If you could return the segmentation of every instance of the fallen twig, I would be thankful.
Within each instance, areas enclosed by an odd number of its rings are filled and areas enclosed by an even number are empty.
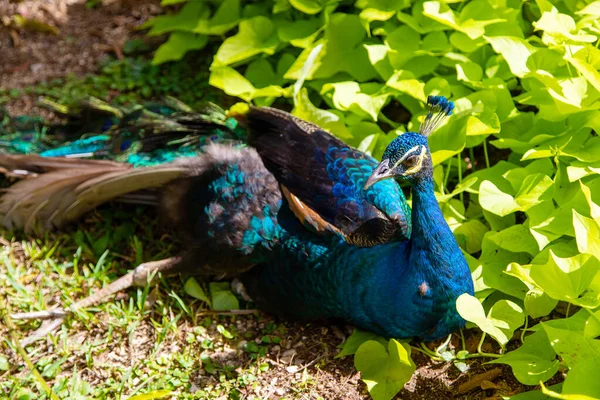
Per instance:
[[[458,394],[465,394],[479,387],[485,381],[492,381],[502,374],[502,370],[499,368],[495,368],[480,374],[473,377],[468,381],[462,384],[458,388]]]

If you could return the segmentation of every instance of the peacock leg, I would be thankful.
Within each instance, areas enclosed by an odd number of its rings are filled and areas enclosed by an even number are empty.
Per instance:
[[[48,320],[43,323],[42,326],[22,342],[22,345],[30,344],[44,337],[58,328],[64,321],[67,315],[75,312],[79,309],[85,308],[105,302],[108,297],[133,286],[138,287],[143,287],[148,283],[149,277],[153,276],[158,272],[165,272],[174,273],[178,271],[177,267],[181,265],[182,261],[182,255],[161,260],[149,262],[141,264],[132,271],[91,295],[74,303],[66,309],[59,308],[53,310],[11,314],[11,319],[22,320],[28,320],[33,319]]]

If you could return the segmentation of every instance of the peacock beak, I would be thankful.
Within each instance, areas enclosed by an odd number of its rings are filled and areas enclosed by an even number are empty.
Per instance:
[[[373,185],[379,181],[391,178],[394,176],[393,171],[389,166],[389,159],[385,159],[380,163],[372,173],[368,179],[363,189],[366,190]]]

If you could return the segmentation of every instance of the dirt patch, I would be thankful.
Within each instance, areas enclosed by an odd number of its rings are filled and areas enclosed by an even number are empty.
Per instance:
[[[0,65],[0,88],[9,89],[18,88],[70,74],[79,75],[95,71],[99,62],[110,54],[122,57],[121,48],[125,42],[140,33],[135,30],[142,23],[161,12],[160,0],[104,0],[101,6],[94,8],[88,8],[83,0],[28,0],[16,3],[8,0],[0,0],[0,47],[3,53]],[[15,13],[30,21],[37,21],[57,30],[53,33],[39,31],[49,28],[37,27],[19,27],[13,17]]]

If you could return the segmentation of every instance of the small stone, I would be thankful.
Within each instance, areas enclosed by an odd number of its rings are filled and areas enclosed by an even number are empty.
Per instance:
[[[44,68],[44,64],[42,63],[33,63],[35,64],[31,64],[30,68],[32,72],[32,73],[36,74],[38,73]]]
[[[286,367],[286,371],[289,373],[296,373],[299,369],[299,367],[295,365],[290,366]]]

